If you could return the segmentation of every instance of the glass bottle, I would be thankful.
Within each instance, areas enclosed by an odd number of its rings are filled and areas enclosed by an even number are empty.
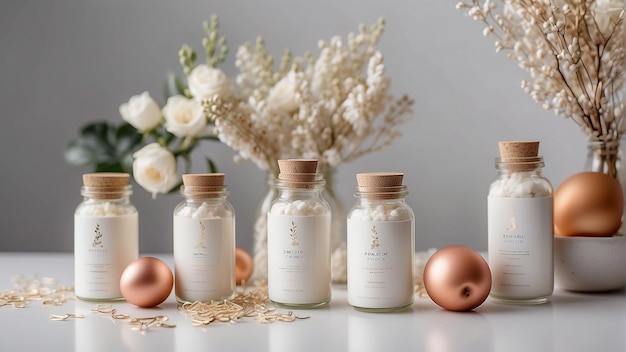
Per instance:
[[[324,179],[316,173],[317,160],[307,159],[290,159],[288,160],[278,160],[280,173],[276,182],[278,197],[272,202],[268,215],[268,291],[270,300],[280,305],[301,308],[312,308],[322,306],[328,303],[331,298],[331,212],[329,205],[321,196],[325,183]]]
[[[355,193],[356,203],[349,212],[347,217],[348,279],[347,283],[348,303],[358,310],[374,312],[384,312],[404,309],[412,304],[414,299],[414,283],[413,279],[415,234],[414,225],[414,213],[405,200],[408,194],[407,187],[402,185],[403,173],[361,173],[356,175],[358,186]]]
[[[505,141],[499,143],[500,157],[496,159],[497,179],[490,185],[488,199],[488,260],[492,273],[492,281],[491,298],[502,303],[538,304],[547,302],[552,294],[554,285],[553,254],[553,189],[549,180],[542,175],[543,158],[538,155],[539,141]]]
[[[620,139],[606,141],[600,141],[596,140],[588,142],[588,152],[584,168],[585,171],[601,172],[611,176],[617,180],[622,187],[625,205],[626,203],[626,172],[626,163],[624,159],[624,153],[622,150],[622,144]],[[622,215],[622,225],[618,232],[621,235],[626,234],[625,215]],[[626,214],[626,206],[624,211]]]
[[[263,281],[267,280],[267,216],[271,203],[277,196],[278,192],[276,188],[276,177],[272,172],[268,172],[266,181],[267,189],[255,212],[255,219],[253,231],[253,238],[254,242],[253,247],[253,270],[252,281]]]
[[[120,279],[124,270],[130,263],[138,258],[138,214],[136,209],[130,202],[129,198],[132,193],[129,174],[123,173],[91,173],[83,175],[83,185],[81,189],[81,195],[85,198],[76,208],[74,216],[74,249],[75,293],[78,298],[86,300],[113,300],[122,299],[120,288]]]
[[[224,184],[224,174],[218,173],[210,174],[183,174],[183,185],[181,189],[181,194],[185,199],[175,207],[173,215],[173,248],[175,280],[175,294],[177,302],[182,303],[199,301],[206,302],[230,298],[234,295],[236,286],[235,277],[235,213],[233,208],[226,198],[228,194],[227,188]]]

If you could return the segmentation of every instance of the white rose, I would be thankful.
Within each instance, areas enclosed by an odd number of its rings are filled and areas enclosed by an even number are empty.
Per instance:
[[[158,105],[150,96],[148,92],[145,92],[140,95],[132,96],[128,102],[120,105],[119,110],[123,119],[141,132],[152,129],[160,123],[161,119],[161,112]]]
[[[596,0],[593,7],[594,17],[597,24],[600,30],[603,34],[608,35],[613,29],[618,20],[620,14],[623,9],[624,11],[624,0]]]
[[[231,87],[227,76],[220,69],[212,68],[206,65],[197,65],[192,71],[187,78],[189,91],[196,100],[200,100],[204,98],[208,99],[216,95],[226,98],[230,95]]]
[[[290,114],[296,111],[300,104],[300,97],[297,92],[298,82],[295,72],[291,71],[277,83],[270,91],[267,98],[267,106],[274,111],[282,112]]]
[[[207,122],[202,105],[196,101],[192,100],[180,95],[169,97],[166,104],[163,108],[163,114],[166,120],[165,125],[166,130],[178,137],[197,136],[206,132]]]
[[[167,148],[161,146],[157,143],[151,143],[141,149],[133,154],[134,159],[133,166],[133,175],[136,182],[145,189],[152,194],[154,199],[157,193],[167,193],[179,183],[175,157]]]

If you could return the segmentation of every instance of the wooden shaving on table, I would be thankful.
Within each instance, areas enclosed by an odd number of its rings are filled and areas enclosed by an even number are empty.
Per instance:
[[[45,277],[39,280],[38,276],[28,277],[19,275],[12,277],[13,289],[4,291],[0,291],[0,307],[9,306],[16,308],[25,308],[33,301],[37,300],[42,301],[42,304],[48,306],[60,306],[67,302],[75,298],[73,287],[60,285],[55,288],[56,279]]]
[[[185,303],[179,306],[178,310],[192,319],[192,326],[206,326],[214,322],[234,323],[246,318],[251,318],[261,323],[270,323],[278,321],[287,322],[292,322],[299,319],[306,319],[310,317],[306,316],[298,316],[291,311],[285,313],[277,311],[275,307],[271,305],[268,295],[267,287],[261,284],[257,284],[254,289],[246,290],[244,282],[241,289],[237,290],[233,299],[220,301],[202,302],[198,301]]]
[[[117,309],[110,304],[97,304],[96,308],[92,309],[92,312],[106,315],[110,315],[113,320],[129,320],[129,324],[133,326],[132,329],[142,332],[142,333],[153,327],[173,328],[177,325],[165,323],[170,319],[167,316],[159,315],[151,317],[133,318],[126,314],[121,314],[117,313]]]

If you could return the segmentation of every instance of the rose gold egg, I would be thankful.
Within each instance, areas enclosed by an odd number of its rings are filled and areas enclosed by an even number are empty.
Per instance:
[[[582,172],[569,177],[557,188],[553,195],[554,203],[554,230],[556,235],[567,236],[613,236],[620,227],[624,207],[622,189],[618,181],[608,175],[597,172]]]
[[[252,274],[253,270],[253,262],[252,258],[249,253],[240,247],[236,247],[235,257],[236,261],[235,273],[236,275],[236,284],[240,285],[244,282],[248,282]]]
[[[438,305],[445,309],[453,311],[466,311],[474,309],[483,303],[490,293],[492,281],[491,273],[488,265],[480,254],[467,247],[455,245],[443,248],[434,253],[425,265],[423,279],[426,291],[431,299]]]
[[[170,294],[173,286],[173,275],[168,265],[158,258],[152,257],[142,257],[130,263],[123,272],[120,281],[120,289],[123,296],[127,301],[140,307],[148,308],[156,306],[165,301]]]

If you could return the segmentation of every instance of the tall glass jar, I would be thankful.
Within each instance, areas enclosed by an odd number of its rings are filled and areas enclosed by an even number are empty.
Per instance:
[[[490,184],[488,199],[488,257],[493,279],[491,293],[492,298],[503,303],[538,304],[547,302],[552,295],[554,283],[553,256],[553,189],[549,180],[542,175],[543,158],[538,156],[539,141],[506,141],[499,143],[500,157],[496,159],[497,179]]]
[[[598,141],[596,140],[588,142],[588,152],[585,164],[584,171],[589,171],[605,173],[618,181],[622,187],[624,200],[626,205],[626,176],[626,163],[622,149],[622,145],[620,139],[606,141]],[[620,235],[626,235],[625,227],[626,229],[626,216],[622,215],[622,225],[618,233]]]
[[[276,186],[276,177],[272,172],[268,172],[266,180],[267,189],[255,212],[255,219],[253,231],[253,270],[252,281],[267,281],[267,216],[271,203],[277,196],[278,192]]]
[[[403,173],[362,173],[357,175],[356,203],[349,212],[347,218],[347,238],[348,260],[347,267],[348,279],[347,284],[348,302],[354,309],[375,312],[385,312],[403,309],[411,305],[414,299],[414,285],[413,280],[415,231],[414,226],[414,213],[405,200],[408,193],[406,186],[402,185]]]
[[[268,215],[268,291],[270,300],[281,305],[302,308],[312,308],[322,306],[331,300],[331,212],[329,205],[321,196],[325,183],[324,179],[316,175],[317,160],[308,159],[291,159],[289,160],[278,160],[280,173],[276,182],[278,197],[272,202]]]
[[[173,215],[173,249],[175,278],[175,290],[176,300],[180,303],[199,301],[206,302],[230,298],[234,295],[236,285],[235,278],[235,213],[233,208],[226,198],[228,194],[227,188],[224,184],[224,174],[218,173],[211,174],[183,174],[183,185],[181,189],[181,193],[185,199],[176,206]]]
[[[76,208],[74,216],[74,255],[75,293],[78,298],[86,300],[113,300],[122,299],[120,288],[120,279],[124,270],[130,263],[138,258],[138,213],[136,209],[130,202],[129,198],[132,193],[129,174],[121,173],[92,173],[83,175],[83,185],[81,189],[81,195],[85,198]]]

